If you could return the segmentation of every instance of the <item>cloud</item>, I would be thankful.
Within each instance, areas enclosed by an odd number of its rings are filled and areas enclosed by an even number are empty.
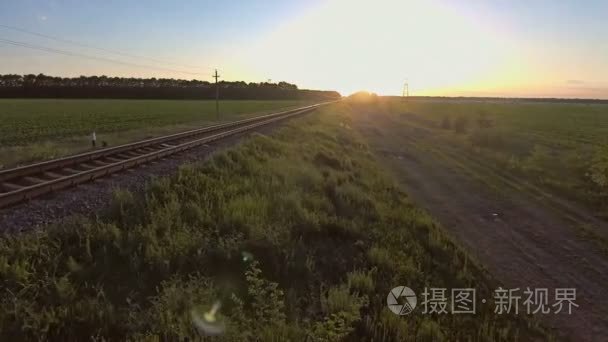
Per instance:
[[[45,15],[39,15],[38,18],[38,20],[42,21],[46,21],[47,20],[47,16]]]

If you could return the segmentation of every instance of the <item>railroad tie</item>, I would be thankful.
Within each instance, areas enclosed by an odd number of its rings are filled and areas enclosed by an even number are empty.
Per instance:
[[[124,158],[122,159],[126,160],[130,159],[138,155],[134,155],[121,153],[122,154],[117,154],[116,156],[120,158]]]
[[[121,162],[125,160],[126,159],[130,159],[125,156],[123,159],[116,158],[112,156],[108,156],[107,158],[106,156],[106,159],[115,163]],[[120,156],[119,154],[118,156]]]
[[[6,182],[5,182],[1,184],[3,185],[2,186],[9,191],[14,191],[19,190],[25,187],[19,185]]]
[[[82,163],[78,165],[80,167],[91,170],[94,169],[96,169],[98,166],[91,165],[86,163]]]
[[[64,177],[65,176],[52,172],[48,171],[43,173],[44,176],[52,179],[56,179]]]
[[[70,168],[63,168],[62,171],[68,173],[73,174],[77,174],[83,172],[81,171]]]
[[[30,176],[27,176],[23,177],[24,180],[32,185],[34,185],[46,182],[45,180]]]

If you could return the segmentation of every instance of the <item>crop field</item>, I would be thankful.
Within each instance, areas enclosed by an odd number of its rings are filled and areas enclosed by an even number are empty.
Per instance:
[[[108,209],[95,218],[75,218],[59,225],[0,239],[0,337],[6,341],[17,337],[59,340],[113,339],[124,340],[198,340],[209,326],[195,323],[213,306],[221,305],[212,326],[222,334],[215,340],[306,341],[370,340],[396,341],[480,340],[484,341],[547,340],[552,335],[535,320],[524,316],[494,315],[492,306],[480,307],[475,316],[415,314],[406,317],[394,314],[386,308],[386,297],[392,287],[405,283],[419,291],[425,286],[464,288],[474,287],[486,297],[496,285],[495,280],[446,234],[441,226],[414,205],[389,174],[378,164],[357,132],[353,128],[353,108],[347,103],[338,103],[291,122],[270,137],[258,134],[238,147],[218,154],[206,164],[186,166],[176,175],[154,181],[141,197],[119,189]]]
[[[552,148],[562,147],[569,148],[577,148],[590,145],[596,146],[608,143],[608,135],[604,132],[608,131],[608,104],[539,103],[486,101],[472,102],[412,101],[405,104],[395,101],[390,104],[408,112],[420,114],[441,123],[446,119],[453,121],[460,118],[466,118],[465,128],[470,133],[479,127],[478,122],[480,118],[485,118],[491,122],[492,127],[502,130],[509,134],[510,140],[517,141],[524,145],[531,146],[537,144]]]
[[[426,145],[431,149],[449,142],[453,148],[458,147],[457,153],[461,155],[460,161],[465,161],[468,156],[490,166],[509,171],[512,175],[520,177],[591,207],[600,215],[608,215],[608,116],[608,105],[602,104],[529,103],[522,102],[474,101],[428,101],[416,100],[405,102],[394,100],[381,104],[385,109],[398,115],[398,120],[406,127],[416,127],[420,130],[428,130],[432,133],[417,141],[418,145]]]
[[[95,130],[98,142],[105,141],[111,146],[148,137],[171,133],[216,122],[215,101],[159,100],[54,100],[32,99],[0,99],[0,165],[10,166],[16,163],[47,159],[87,149],[90,143],[87,137]],[[235,120],[251,115],[258,115],[282,108],[298,107],[309,103],[305,101],[220,101],[220,121]]]

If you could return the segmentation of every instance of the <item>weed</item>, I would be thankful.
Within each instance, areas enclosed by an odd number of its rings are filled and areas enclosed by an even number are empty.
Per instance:
[[[176,175],[152,181],[142,197],[118,190],[107,211],[94,218],[75,218],[59,225],[0,239],[0,340],[58,340],[197,340],[205,338],[193,323],[191,312],[206,312],[217,301],[222,303],[218,316],[226,325],[223,340],[295,340],[333,341],[342,339],[407,340],[448,337],[454,340],[482,340],[543,339],[545,331],[529,330],[521,319],[507,315],[496,321],[491,310],[481,310],[472,322],[461,315],[424,319],[419,315],[404,320],[387,311],[385,297],[393,286],[405,284],[417,289],[428,285],[452,287],[477,287],[482,295],[487,295],[491,282],[486,273],[451,241],[430,217],[414,207],[369,154],[369,150],[355,131],[348,128],[350,104],[340,103],[324,109],[319,113],[291,121],[272,138],[259,135],[235,148],[216,155],[210,162],[181,168]]]

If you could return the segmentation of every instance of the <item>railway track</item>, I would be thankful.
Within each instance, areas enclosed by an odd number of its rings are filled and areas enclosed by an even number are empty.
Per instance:
[[[0,208],[11,206],[50,193],[55,192],[100,178],[184,151],[199,146],[281,120],[313,111],[317,108],[328,103],[322,103],[313,105],[252,118],[233,122],[215,125],[189,131],[84,153],[19,167],[0,171]]]

